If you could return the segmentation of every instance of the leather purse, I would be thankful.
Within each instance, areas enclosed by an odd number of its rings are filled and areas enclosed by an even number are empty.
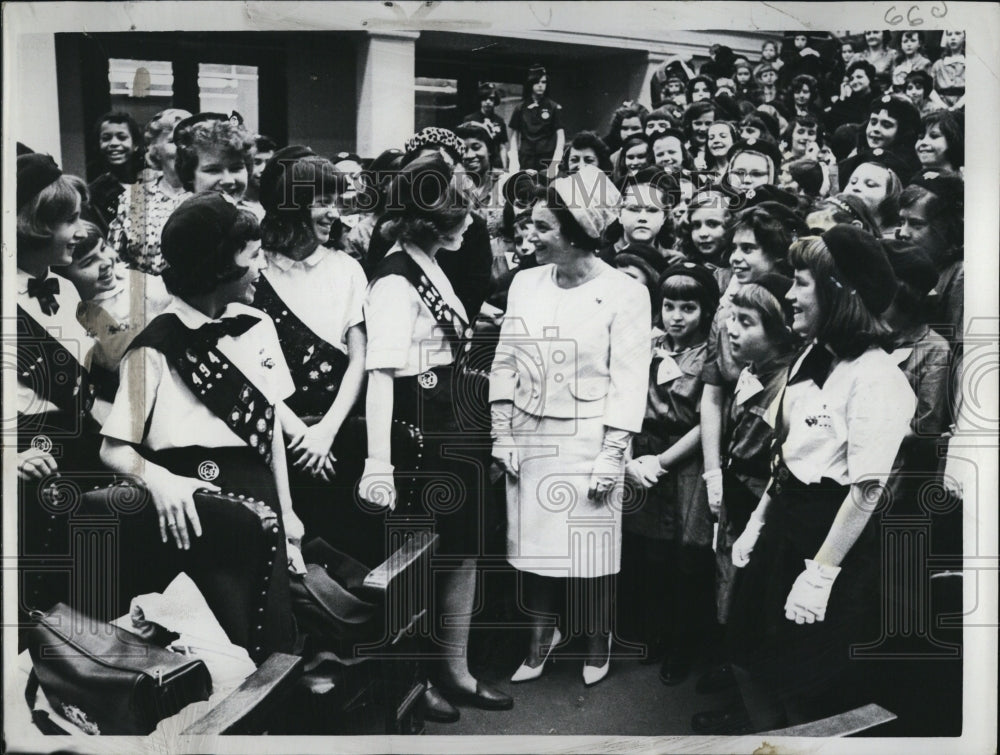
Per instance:
[[[161,720],[175,714],[190,703],[209,699],[213,687],[206,663],[172,653],[116,626],[95,620],[59,602],[48,613],[34,612],[35,625],[29,632],[28,643],[35,677],[53,708],[88,734],[123,735],[146,735],[153,731]],[[37,723],[38,711],[32,711]]]

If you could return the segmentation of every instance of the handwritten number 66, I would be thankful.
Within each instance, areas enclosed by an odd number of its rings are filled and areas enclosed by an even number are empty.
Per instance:
[[[889,8],[884,17],[885,22],[891,26],[896,26],[905,20],[909,26],[913,27],[922,25],[924,20],[920,13],[920,5],[911,5],[906,12],[905,16],[898,12],[895,5]],[[947,15],[948,9],[945,2],[931,6],[930,15],[939,19]]]

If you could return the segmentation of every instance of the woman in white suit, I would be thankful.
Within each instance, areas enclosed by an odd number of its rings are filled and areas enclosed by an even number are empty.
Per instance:
[[[595,256],[608,221],[615,216],[618,193],[602,173],[587,166],[577,174],[555,180],[532,212],[533,229],[529,237],[541,266],[520,272],[513,281],[491,376],[490,394],[495,458],[507,474],[508,561],[522,573],[523,602],[535,622],[528,656],[511,681],[525,681],[540,676],[550,651],[563,637],[553,622],[563,578],[572,579],[573,594],[583,598],[571,613],[582,617],[589,644],[582,677],[588,686],[605,678],[610,664],[611,586],[620,565],[623,459],[632,433],[641,429],[650,357],[650,302],[647,288]]]

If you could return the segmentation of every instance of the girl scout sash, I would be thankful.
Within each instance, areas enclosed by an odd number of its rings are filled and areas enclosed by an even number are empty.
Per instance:
[[[95,391],[87,371],[70,351],[52,336],[23,309],[17,305],[17,373],[18,381],[29,387],[41,398],[54,404],[62,411],[74,414],[85,414],[93,406]]]
[[[349,363],[349,357],[319,336],[301,320],[280,297],[265,276],[261,275],[257,282],[254,306],[271,316],[277,329],[280,343],[298,393],[286,402],[300,417],[303,413],[326,413],[336,396]]]
[[[271,465],[271,444],[274,426],[274,407],[263,394],[216,346],[223,334],[235,337],[243,334],[261,320],[246,314],[207,323],[196,329],[188,329],[174,313],[164,313],[154,319],[130,345],[128,350],[144,347],[152,348],[162,353],[194,395],[238,436],[257,452],[265,464]]]

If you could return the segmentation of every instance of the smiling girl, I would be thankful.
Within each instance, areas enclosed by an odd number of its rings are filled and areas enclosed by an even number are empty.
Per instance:
[[[874,512],[915,409],[914,394],[888,352],[889,330],[881,318],[896,291],[896,280],[879,240],[851,226],[836,226],[819,237],[800,238],[788,251],[796,274],[787,298],[793,309],[792,330],[810,344],[793,365],[775,417],[776,444],[770,483],[733,548],[733,563],[745,569],[733,599],[730,639],[734,642],[736,673],[746,710],[697,715],[698,731],[758,730],[813,720],[853,707],[868,691],[855,678],[857,662],[850,662],[849,646],[862,640],[879,604],[879,515]]]
[[[729,155],[734,145],[739,139],[734,125],[727,121],[715,121],[709,127],[707,137],[706,167],[710,175],[705,177],[711,184],[718,183],[721,179],[727,167]]]
[[[940,111],[927,114],[921,124],[921,129],[915,145],[916,155],[923,169],[946,173],[962,172],[964,168],[965,143],[964,134],[964,111]]]

